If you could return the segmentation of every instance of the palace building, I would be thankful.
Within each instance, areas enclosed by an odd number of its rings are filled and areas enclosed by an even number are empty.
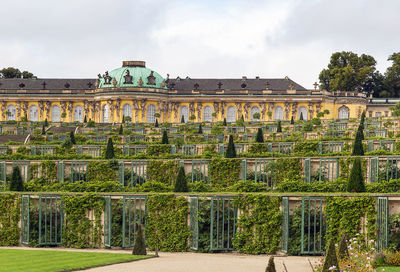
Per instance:
[[[359,118],[365,109],[369,117],[389,115],[388,105],[392,105],[398,101],[379,100],[368,98],[363,93],[329,92],[317,89],[307,89],[287,77],[275,79],[253,78],[223,79],[165,78],[153,70],[146,67],[144,61],[123,61],[123,66],[92,79],[57,79],[45,78],[23,79],[0,79],[0,121],[27,119],[31,121],[42,121],[46,119],[53,122],[83,122],[85,117],[99,123],[122,122],[123,118],[129,116],[132,122],[147,123],[154,123],[157,117],[159,122],[180,123],[183,115],[183,121],[204,122],[222,121],[225,117],[228,122],[234,122],[243,116],[245,121],[266,121],[299,119],[301,114],[306,121],[316,117],[319,112],[328,110],[329,114],[324,114],[323,119],[340,119]]]

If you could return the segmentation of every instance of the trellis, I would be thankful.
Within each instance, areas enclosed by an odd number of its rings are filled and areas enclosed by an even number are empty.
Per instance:
[[[310,183],[311,181],[311,159],[309,158],[304,158],[303,167],[304,177],[304,181]]]
[[[379,180],[379,158],[377,157],[371,157],[369,161],[369,182],[378,182]]]
[[[236,154],[244,153],[244,144],[237,143],[236,142],[235,147]]]
[[[387,157],[386,160],[386,180],[388,181],[391,179],[395,179],[399,178],[399,169],[400,157]]]
[[[225,145],[223,144],[218,144],[218,154],[222,156],[225,156]]]
[[[367,128],[371,127],[380,128],[382,127],[382,122],[380,121],[365,121],[364,123],[364,127]]]
[[[389,232],[389,217],[388,202],[388,198],[386,197],[378,197],[377,208],[377,226],[378,230],[377,245],[377,251],[381,251],[387,248],[388,244]]]
[[[190,241],[189,242],[191,251],[192,250],[198,250],[199,246],[199,222],[198,218],[199,208],[199,198],[197,197],[191,197],[189,198],[190,212],[189,219],[190,237]]]
[[[235,207],[233,197],[216,196],[211,198],[211,216],[210,239],[210,250],[233,250],[232,239],[236,233],[237,211],[237,207]]]
[[[241,162],[240,178],[242,180],[247,180],[247,161],[246,159],[242,159]]]
[[[192,160],[191,179],[192,182],[199,181],[207,181],[209,180],[208,176],[209,166],[209,161],[207,160]]]
[[[278,153],[285,154],[289,154],[293,153],[293,143],[283,143],[279,142],[278,145]]]
[[[48,154],[53,155],[54,153],[55,147],[53,146],[46,145],[43,145],[39,146],[32,146],[30,147],[31,153],[31,155],[43,155]]]
[[[372,130],[366,129],[365,131],[366,137],[379,137],[386,138],[387,136],[387,130],[385,129],[378,129]]]
[[[141,134],[135,134],[134,137],[134,141],[137,142],[141,141],[142,142],[146,141],[146,136]]]
[[[266,183],[268,187],[272,187],[273,185],[273,172],[271,168],[271,164],[275,161],[272,159],[255,159],[254,166],[255,164],[255,172],[254,170],[255,177],[255,181],[256,183],[261,182]]]
[[[30,228],[30,196],[28,195],[22,195],[21,200],[21,243],[27,245],[29,244]]]
[[[328,181],[333,181],[337,179],[339,175],[339,162],[338,158],[320,158],[319,165],[319,181],[327,180]]]
[[[122,245],[124,248],[133,246],[136,237],[136,233],[138,225],[141,224],[145,229],[146,219],[145,221],[146,213],[146,196],[123,196],[123,214],[122,237]]]
[[[187,145],[182,145],[182,155],[191,156],[197,155],[196,154],[196,145],[192,144],[185,144]]]
[[[63,221],[63,212],[62,201],[61,196],[55,195],[40,195],[39,198],[39,245],[47,245],[45,246],[54,245],[58,245],[62,243]]]
[[[318,145],[319,152],[320,154],[331,153],[342,152],[343,150],[344,143],[342,142],[319,142]]]
[[[64,182],[65,165],[63,161],[58,161],[57,164],[57,180],[60,182]]]
[[[126,155],[134,155],[143,154],[147,153],[148,146],[146,145],[136,145],[128,146],[130,145],[127,145],[123,146],[123,154]]]
[[[289,252],[288,251],[289,245],[289,219],[290,213],[289,198],[287,197],[282,197],[282,216],[283,214],[282,221],[282,232],[281,251],[285,253]]]
[[[111,247],[112,227],[112,213],[111,196],[104,196],[104,205],[105,203],[104,210],[104,246],[109,247]]]
[[[29,180],[30,176],[29,177],[30,171],[30,161],[13,161],[13,168],[17,166],[18,167],[20,168],[21,174],[23,181],[27,182]]]
[[[329,125],[329,129],[334,130],[346,130],[347,128],[347,123],[330,123]]]
[[[1,145],[0,148],[0,155],[7,155],[8,151],[8,146],[6,145]]]
[[[70,177],[70,181],[73,182],[84,180],[86,180],[87,162],[85,161],[71,161],[70,168],[71,173]]]
[[[125,166],[127,165],[123,161],[119,162],[118,181],[124,186],[130,186],[132,187],[137,185],[141,185],[146,181],[147,177],[147,167],[149,162],[148,161],[140,160],[135,160],[128,163],[128,167]],[[127,168],[129,172],[129,177],[128,184],[125,184],[125,173]]]
[[[302,211],[301,234],[301,254],[307,254],[311,255],[316,254],[321,254],[324,252],[325,244],[325,240],[326,224],[323,212],[323,203],[324,199],[320,197],[302,197]]]
[[[6,188],[7,181],[6,178],[7,180],[6,173],[6,162],[4,161],[0,161],[0,190],[5,190]]]
[[[277,125],[268,125],[268,129],[267,127],[268,131],[269,132],[277,132]]]

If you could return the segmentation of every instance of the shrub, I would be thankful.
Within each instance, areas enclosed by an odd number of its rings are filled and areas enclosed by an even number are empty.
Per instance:
[[[277,131],[278,133],[282,132],[281,122],[279,119],[277,126]]]
[[[158,128],[159,126],[158,119],[156,119],[155,123],[155,127]]]
[[[123,128],[122,123],[119,128],[119,135],[123,135]]]
[[[139,223],[137,230],[134,245],[132,252],[133,255],[147,255],[145,241],[143,232],[141,223],[140,225]]]
[[[47,117],[44,122],[44,126],[47,127],[48,127],[49,124],[48,123]]]
[[[84,123],[87,123],[87,116],[85,114],[84,119]],[[47,120],[47,119],[46,118],[46,120]]]
[[[166,130],[163,131],[162,142],[160,143],[165,144],[169,144],[169,142],[167,132]]]
[[[150,156],[158,156],[162,154],[169,154],[171,151],[171,145],[167,144],[158,144],[156,145],[149,145],[148,147],[147,154]]]
[[[76,144],[75,136],[73,131],[71,131],[70,134],[70,139],[72,144]]]
[[[303,111],[302,113],[301,111],[299,120],[303,121],[304,120],[303,115]]]
[[[179,169],[178,175],[176,179],[174,190],[174,192],[188,192],[188,185],[187,185],[185,173],[184,168],[182,165]]]
[[[293,124],[294,124],[294,117],[292,115],[290,123]]]
[[[225,117],[223,121],[223,126],[227,126],[227,122]]]
[[[181,123],[185,123],[184,115],[182,115],[181,118]]]
[[[264,141],[264,136],[262,128],[258,128],[257,134],[256,137],[256,142],[259,143],[263,143]]]
[[[225,157],[228,158],[236,158],[236,152],[233,140],[233,136],[231,134],[229,137],[229,140],[227,149]]]
[[[201,123],[200,123],[198,131],[198,134],[203,134],[202,125]]]
[[[365,185],[361,167],[361,162],[360,158],[357,157],[354,161],[349,180],[347,188],[348,192],[365,192]]]
[[[269,259],[268,264],[266,270],[266,272],[276,272],[274,261],[274,257],[272,255]]]
[[[112,138],[109,138],[108,141],[105,154],[105,159],[113,159],[115,156],[114,152],[114,148]]]
[[[46,131],[45,126],[43,123],[42,130],[41,134],[44,135],[46,134]]]
[[[303,131],[308,132],[314,131],[313,130],[313,123],[311,122],[305,122],[303,127]]]
[[[10,185],[10,191],[24,191],[24,186],[22,178],[20,169],[18,166],[14,166],[13,169]]]
[[[333,239],[331,239],[328,245],[328,247],[326,255],[323,266],[322,272],[340,272],[338,260],[336,255],[335,244]]]

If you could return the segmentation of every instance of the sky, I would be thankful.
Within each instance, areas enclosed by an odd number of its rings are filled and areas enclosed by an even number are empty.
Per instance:
[[[281,78],[287,76],[306,88],[312,88],[321,70],[326,67],[333,52],[350,51],[372,55],[377,61],[377,69],[383,73],[391,63],[387,59],[393,52],[400,52],[400,22],[399,17],[400,1],[395,0],[215,0],[63,0],[15,0],[2,2],[0,8],[0,67],[16,67],[22,70],[27,70],[42,78],[95,78],[97,74],[120,67],[123,60],[146,60],[146,66],[166,77],[168,73],[171,78],[188,76],[192,78],[238,78],[242,77]]]

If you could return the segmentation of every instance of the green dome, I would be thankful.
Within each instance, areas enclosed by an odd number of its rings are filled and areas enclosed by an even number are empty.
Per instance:
[[[131,87],[152,88],[156,88],[167,89],[164,78],[156,72],[152,70],[145,67],[145,62],[141,61],[123,61],[123,67],[112,70],[107,76],[107,72],[102,77],[99,73],[99,83],[98,88],[110,88],[114,87],[127,88]],[[105,84],[107,80],[108,84]]]

